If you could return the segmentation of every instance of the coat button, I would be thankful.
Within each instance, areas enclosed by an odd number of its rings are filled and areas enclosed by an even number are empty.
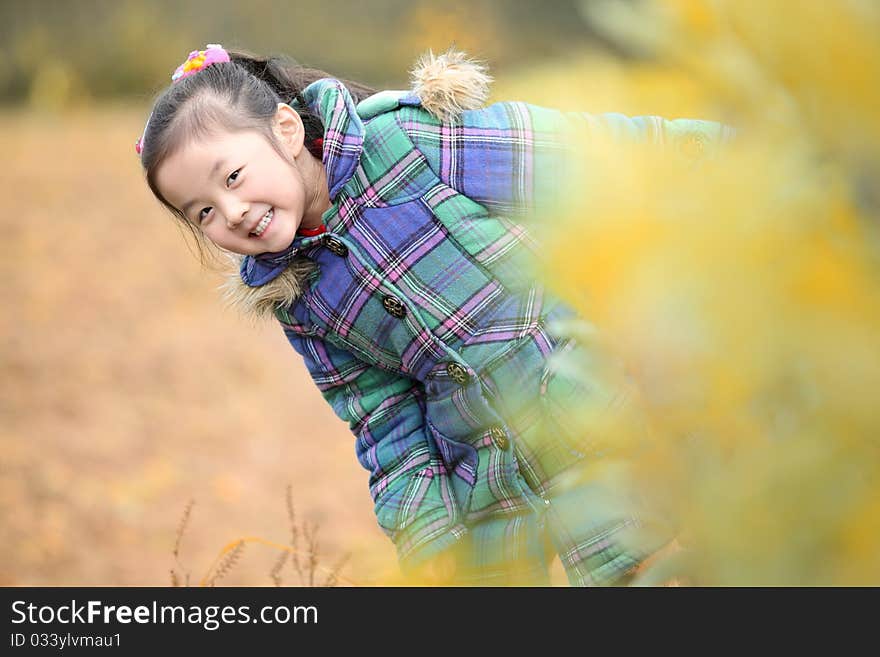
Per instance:
[[[496,447],[504,452],[509,446],[509,441],[503,428],[497,425],[491,427],[489,430],[490,435]]]
[[[382,303],[387,313],[396,318],[401,319],[407,314],[406,308],[402,302],[396,297],[388,295],[383,298]]]
[[[469,376],[465,368],[461,365],[455,362],[451,362],[446,365],[446,370],[449,376],[457,383],[462,386],[468,383],[470,377]]]
[[[325,243],[326,248],[336,255],[340,257],[346,257],[348,254],[348,250],[347,246],[337,239],[333,237],[329,237]]]

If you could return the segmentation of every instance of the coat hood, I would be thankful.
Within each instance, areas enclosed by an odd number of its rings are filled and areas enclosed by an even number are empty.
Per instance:
[[[313,262],[297,253],[298,249],[293,245],[282,253],[253,257],[231,256],[236,271],[230,273],[222,287],[226,301],[243,314],[257,317],[272,316],[277,308],[290,305],[300,296],[316,266]],[[451,50],[439,55],[429,52],[421,56],[411,72],[411,90],[406,104],[416,104],[413,99],[427,111],[442,121],[450,121],[465,110],[478,109],[485,104],[492,79],[484,66],[470,59],[462,52]],[[330,86],[325,79],[309,86],[303,94],[312,109],[322,118],[325,128],[324,166],[327,171],[332,200],[357,166],[362,142],[363,127],[352,99],[340,82]],[[346,148],[328,148],[326,137],[328,130],[345,136]]]

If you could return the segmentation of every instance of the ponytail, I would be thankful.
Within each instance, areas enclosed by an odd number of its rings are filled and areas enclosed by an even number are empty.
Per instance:
[[[261,57],[241,50],[229,50],[229,55],[232,61],[257,78],[265,82],[279,98],[281,102],[297,106],[297,110],[301,117],[305,128],[306,146],[315,157],[321,160],[320,142],[323,136],[323,126],[319,118],[309,111],[301,92],[313,82],[324,78],[335,77],[325,71],[301,66],[286,56]],[[377,92],[362,83],[336,78],[345,86],[356,104]]]

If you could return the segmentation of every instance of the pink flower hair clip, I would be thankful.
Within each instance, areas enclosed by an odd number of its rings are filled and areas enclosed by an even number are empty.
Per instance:
[[[230,62],[231,60],[226,50],[219,44],[208,44],[205,50],[197,51],[192,51],[188,56],[184,63],[177,67],[171,78],[173,84],[204,69],[212,64]],[[143,143],[152,112],[145,125],[144,131],[141,137],[136,141],[135,148],[137,154],[140,155],[143,150]]]
[[[177,68],[172,76],[173,83],[200,71],[212,64],[229,62],[230,58],[228,54],[222,46],[218,44],[208,44],[206,50],[191,52],[184,63]]]

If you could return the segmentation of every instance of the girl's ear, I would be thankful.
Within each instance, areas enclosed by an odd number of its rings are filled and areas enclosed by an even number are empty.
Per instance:
[[[304,128],[301,117],[295,110],[285,103],[278,103],[276,114],[274,119],[273,130],[280,141],[290,155],[295,159],[302,152],[304,144]]]

